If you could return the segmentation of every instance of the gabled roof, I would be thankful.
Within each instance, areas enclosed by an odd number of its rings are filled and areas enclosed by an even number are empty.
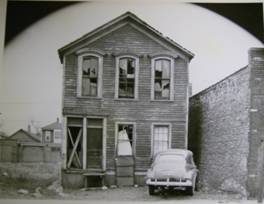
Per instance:
[[[194,55],[193,53],[177,43],[171,39],[165,36],[160,32],[154,28],[152,27],[144,21],[139,18],[134,14],[130,12],[127,12],[110,21],[97,28],[81,37],[74,41],[64,46],[58,50],[59,56],[62,63],[63,56],[65,52],[65,51],[74,46],[80,42],[97,34],[97,33],[102,31],[125,19],[130,19],[138,23],[150,31],[157,35],[164,40],[173,46],[176,47],[182,51],[191,59],[195,56]]]
[[[57,121],[55,122],[50,124],[46,126],[42,127],[42,130],[49,130],[62,129],[62,124]]]
[[[28,136],[37,142],[40,142],[41,141],[40,138],[39,138],[35,135],[26,131],[22,129],[21,129],[17,131],[7,138],[11,139],[14,135],[15,136],[18,132],[22,131],[20,132],[23,132]]]

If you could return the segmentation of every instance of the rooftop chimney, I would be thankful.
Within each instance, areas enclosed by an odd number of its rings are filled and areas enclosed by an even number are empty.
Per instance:
[[[27,129],[30,134],[31,132],[31,128],[30,124],[29,124]]]

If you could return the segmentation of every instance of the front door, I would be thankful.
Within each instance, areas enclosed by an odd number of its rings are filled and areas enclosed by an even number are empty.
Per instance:
[[[102,169],[102,156],[103,138],[103,119],[94,119],[88,118],[87,121],[87,169]]]
[[[117,134],[117,157],[115,161],[116,163],[116,177],[117,185],[120,186],[130,186],[134,184],[134,163],[133,150],[134,142],[133,137],[134,139],[134,133],[135,129],[134,124],[126,123],[119,123],[121,124],[117,124],[116,130]]]

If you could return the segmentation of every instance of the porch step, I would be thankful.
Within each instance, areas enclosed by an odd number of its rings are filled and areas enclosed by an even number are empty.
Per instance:
[[[117,186],[130,186],[134,185],[134,177],[119,177],[115,178],[117,179]]]
[[[117,186],[130,186],[134,185],[134,161],[133,157],[129,156],[120,156],[115,159],[116,169],[116,178]]]

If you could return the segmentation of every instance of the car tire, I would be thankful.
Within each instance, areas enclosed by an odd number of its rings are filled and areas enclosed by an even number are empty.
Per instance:
[[[190,196],[193,196],[194,194],[194,188],[195,190],[194,186],[189,186],[191,187],[186,187],[186,194]]]
[[[150,185],[148,186],[149,190],[149,195],[155,195],[155,186]]]

